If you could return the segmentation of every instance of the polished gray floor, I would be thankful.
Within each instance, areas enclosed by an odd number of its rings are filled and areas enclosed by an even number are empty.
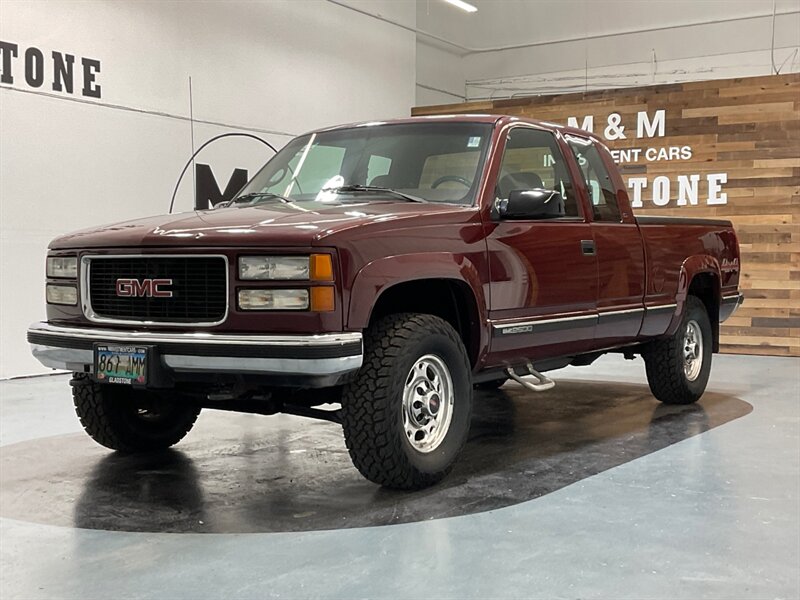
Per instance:
[[[553,374],[562,385],[540,397],[509,383],[499,392],[479,394],[473,433],[463,459],[447,482],[417,495],[389,493],[361,481],[349,465],[337,426],[294,418],[204,413],[195,429],[163,465],[120,458],[97,447],[79,431],[64,376],[0,382],[0,598],[519,598],[796,598],[800,597],[800,363],[797,359],[716,356],[708,393],[695,408],[662,407],[648,395],[641,362],[608,356],[589,368],[569,368]]]

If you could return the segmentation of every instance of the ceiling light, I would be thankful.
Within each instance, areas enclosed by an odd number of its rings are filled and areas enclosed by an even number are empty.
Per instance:
[[[471,13],[478,11],[477,7],[462,0],[444,0],[444,1],[465,11]]]

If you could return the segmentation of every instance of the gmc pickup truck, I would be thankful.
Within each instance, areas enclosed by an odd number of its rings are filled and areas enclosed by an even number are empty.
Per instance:
[[[414,489],[430,485],[446,476],[467,438],[474,388],[497,388],[510,378],[537,392],[555,385],[543,372],[571,365],[588,365],[608,351],[643,357],[652,394],[663,403],[693,403],[703,394],[718,344],[719,326],[740,304],[738,240],[729,221],[633,216],[625,186],[606,146],[583,130],[506,116],[470,115],[364,123],[316,131],[294,139],[278,152],[233,199],[207,210],[130,221],[66,234],[50,243],[46,267],[47,321],[32,325],[27,335],[34,355],[47,367],[70,370],[74,406],[86,432],[100,444],[124,453],[166,449],[186,436],[203,407],[266,414],[284,412],[341,423],[347,447],[357,469],[369,480],[391,488]]]

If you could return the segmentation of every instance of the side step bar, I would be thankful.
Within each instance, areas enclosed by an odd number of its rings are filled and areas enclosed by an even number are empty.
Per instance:
[[[509,377],[526,388],[536,392],[542,392],[553,388],[557,383],[534,369],[532,363],[528,362],[526,366],[529,375],[532,375],[539,383],[535,383],[524,380],[519,376],[513,368],[507,368],[505,371]]]

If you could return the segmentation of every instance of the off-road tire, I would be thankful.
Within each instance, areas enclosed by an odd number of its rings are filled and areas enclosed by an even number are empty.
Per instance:
[[[373,482],[389,488],[410,490],[424,488],[437,482],[447,475],[466,441],[471,417],[472,391],[469,361],[463,343],[453,327],[441,318],[426,314],[402,313],[385,317],[376,322],[366,331],[364,341],[364,362],[355,380],[345,386],[342,398],[342,422],[346,444],[354,464],[363,476]],[[413,447],[405,432],[403,422],[403,390],[411,368],[419,358],[429,354],[436,355],[445,363],[452,380],[454,396],[450,426],[440,445],[430,452],[424,454]]]
[[[704,304],[696,296],[688,296],[683,319],[675,333],[668,338],[653,342],[644,354],[648,382],[652,393],[660,401],[667,404],[690,404],[696,402],[705,391],[711,369],[713,340],[711,324]],[[689,321],[694,321],[699,325],[702,335],[703,350],[702,355],[702,364],[698,377],[693,381],[689,380],[685,374],[683,353],[684,335]]]
[[[486,391],[491,391],[496,390],[503,386],[508,380],[508,378],[504,377],[498,379],[486,381],[481,382],[474,385],[475,389]]]
[[[114,450],[129,453],[155,451],[166,449],[180,441],[192,428],[200,411],[199,407],[176,401],[164,401],[145,390],[136,390],[126,386],[97,383],[84,373],[75,373],[71,382],[75,410],[86,433],[101,445]],[[145,405],[158,412],[143,416],[139,410]]]

